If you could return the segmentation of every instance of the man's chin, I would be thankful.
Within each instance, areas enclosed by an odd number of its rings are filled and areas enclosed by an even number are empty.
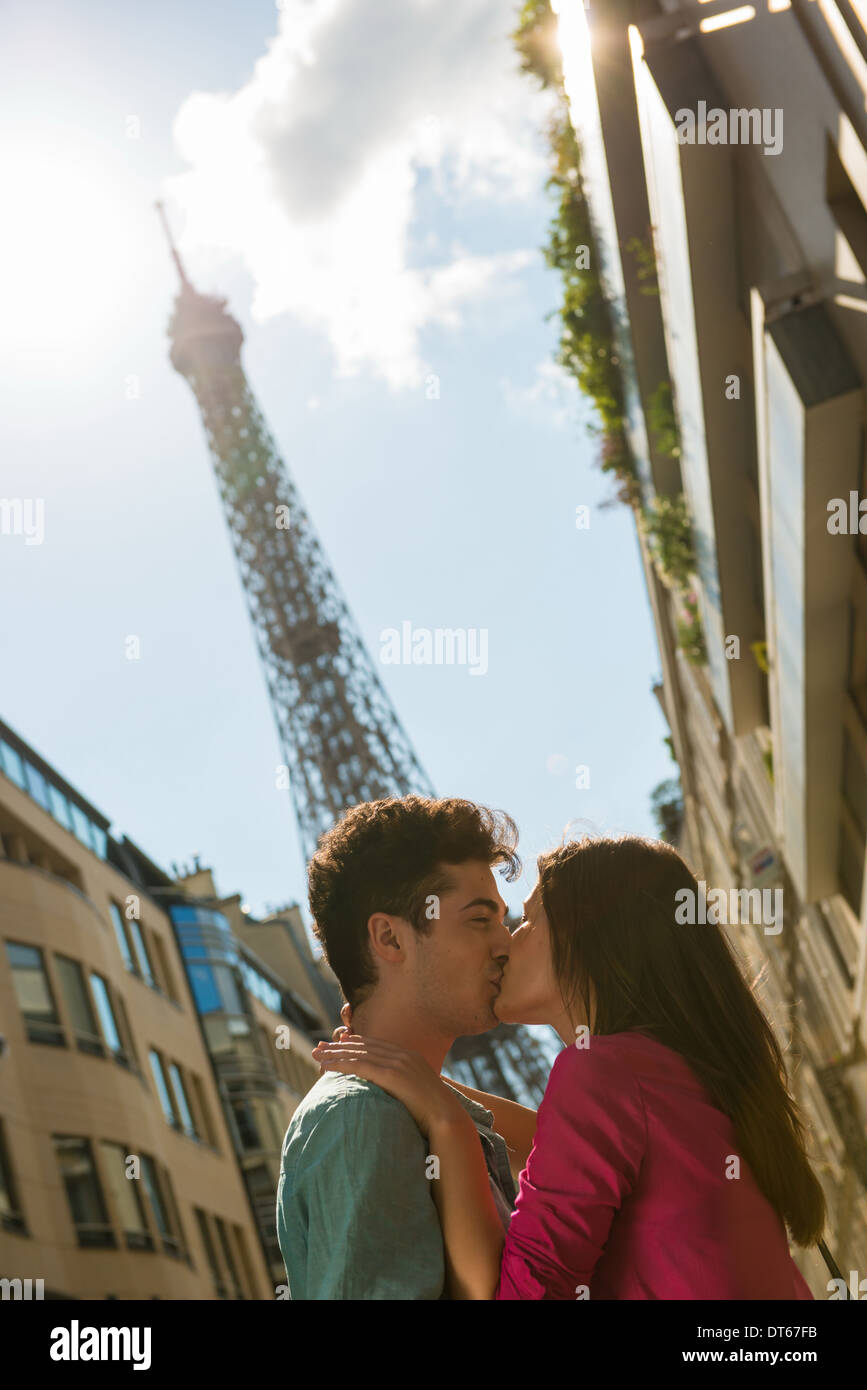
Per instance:
[[[513,1012],[507,1003],[503,1002],[499,996],[492,1003],[492,1012],[497,1023],[511,1024],[521,1021],[515,1018]]]

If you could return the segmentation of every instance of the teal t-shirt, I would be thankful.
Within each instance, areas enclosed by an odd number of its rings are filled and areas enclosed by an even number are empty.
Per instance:
[[[291,1300],[436,1300],[443,1297],[445,1272],[442,1235],[427,1170],[428,1144],[404,1105],[371,1082],[332,1071],[321,1076],[296,1109],[284,1138],[277,1195],[277,1229]],[[507,1226],[515,1193],[503,1139],[492,1131],[490,1112],[456,1092],[479,1129],[500,1217]]]

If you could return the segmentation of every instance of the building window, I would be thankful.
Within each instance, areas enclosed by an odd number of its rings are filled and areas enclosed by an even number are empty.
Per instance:
[[[194,1208],[194,1213],[211,1275],[218,1298],[225,1299],[227,1294],[218,1261],[206,1214],[198,1208]]]
[[[91,832],[91,822],[87,816],[76,803],[71,802],[71,810],[74,833],[81,843],[91,850],[95,848]]]
[[[36,768],[7,743],[0,741],[0,770],[44,809],[62,826],[76,835],[81,842],[104,859],[106,855],[107,839],[106,832],[94,824],[83,810],[72,802]]]
[[[137,920],[133,919],[129,924],[130,931],[139,971],[145,980],[151,988],[155,988],[155,981],[141,926]]]
[[[223,1012],[229,1014],[241,1015],[245,1013],[234,973],[230,967],[222,965],[191,964],[188,968],[199,1013]]]
[[[104,1056],[104,1048],[82,970],[78,962],[61,955],[56,955],[55,962],[61,989],[72,1024],[78,1048],[82,1051],[93,1055]]]
[[[116,997],[117,1013],[121,1026],[123,1037],[123,1041],[129,1057],[134,1065],[138,1069],[138,1057],[126,1007],[122,997],[118,993]]]
[[[168,1178],[161,1178],[156,1162],[148,1155],[142,1155],[142,1169],[144,1181],[154,1216],[162,1241],[164,1251],[175,1256],[181,1252],[182,1242],[176,1207]]]
[[[66,797],[53,784],[48,783],[48,793],[51,815],[66,829],[72,832],[73,828],[70,807]]]
[[[24,1235],[28,1234],[8,1153],[3,1125],[0,1121],[0,1229]]]
[[[116,1240],[109,1219],[104,1198],[94,1163],[90,1142],[87,1138],[54,1135],[53,1139],[79,1247],[116,1247]]]
[[[158,964],[163,991],[169,999],[176,1000],[176,994],[174,988],[172,976],[168,964],[167,955],[163,941],[158,935],[154,933],[152,940],[154,951]]]
[[[0,742],[0,764],[6,776],[22,790],[27,790],[25,779],[23,762],[18,752],[5,743]]]
[[[205,1095],[205,1090],[201,1079],[193,1074],[191,1080],[199,1122],[197,1129],[200,1136],[213,1148],[218,1147]]]
[[[237,1125],[241,1146],[245,1151],[258,1150],[281,1150],[284,1136],[281,1113],[277,1103],[263,1096],[236,1095],[231,1097],[231,1106]]]
[[[110,1141],[101,1141],[105,1170],[126,1243],[128,1248],[152,1250],[154,1246],[153,1238],[148,1228],[138,1179],[127,1176],[127,1152],[124,1146]]]
[[[174,1241],[177,1253],[180,1257],[189,1259],[184,1232],[169,1172],[164,1169],[162,1183],[162,1188],[170,1225],[174,1234]]]
[[[210,1016],[205,1018],[204,1025],[207,1047],[217,1060],[242,1057],[246,1059],[253,1058],[258,1062],[262,1061],[258,1042],[251,1033],[249,1024],[245,1018],[233,1016],[227,1018]]]
[[[259,1232],[262,1239],[268,1264],[280,1267],[282,1258],[277,1237],[275,1220],[271,1216],[265,1221],[265,1211],[273,1208],[275,1202],[276,1180],[263,1162],[246,1170],[244,1175],[250,1199],[254,1209],[259,1215],[258,1220]]]
[[[247,1292],[255,1298],[257,1288],[249,1258],[244,1230],[235,1224],[232,1228],[240,1258],[240,1263],[243,1269]]]
[[[28,762],[24,766],[28,794],[45,810],[51,812],[47,781],[40,772]]]
[[[38,948],[7,941],[6,946],[13,975],[13,982],[29,1041],[57,1046],[67,1046],[56,1008],[49,979],[45,970],[42,953]]]
[[[173,1061],[167,1066],[177,1110],[180,1116],[183,1131],[190,1138],[198,1138],[195,1127],[181,1073],[177,1065]]]
[[[106,1043],[117,1061],[128,1066],[128,1059],[120,1037],[106,981],[95,972],[91,972],[90,981],[98,1015]]]
[[[244,981],[248,989],[268,1008],[275,1013],[280,1013],[282,1006],[281,992],[256,970],[246,962],[241,962],[241,970]]]
[[[118,905],[111,901],[109,905],[109,910],[112,920],[118,945],[127,970],[133,973],[138,973],[133,958],[125,921]]]
[[[251,1098],[246,1096],[236,1096],[231,1099],[231,1108],[236,1124],[240,1145],[244,1151],[258,1151],[264,1147],[258,1128]]]
[[[149,1057],[151,1069],[163,1112],[168,1123],[175,1129],[180,1129],[180,1122],[166,1080],[160,1055],[153,1049],[149,1049]]]
[[[221,1248],[235,1298],[240,1300],[244,1298],[244,1293],[239,1278],[233,1253],[224,1222],[220,1217],[215,1216],[214,1220]]]

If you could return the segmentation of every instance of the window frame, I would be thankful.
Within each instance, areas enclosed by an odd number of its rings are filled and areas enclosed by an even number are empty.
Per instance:
[[[89,1136],[52,1133],[55,1156],[66,1195],[69,1214],[76,1236],[78,1247],[85,1249],[117,1249],[118,1243],[102,1184],[99,1168],[94,1156],[92,1141]],[[89,1172],[98,1206],[102,1209],[104,1220],[99,1222],[79,1222],[76,1216],[69,1184],[70,1176],[64,1173],[61,1154],[57,1145],[65,1142],[80,1144],[89,1162]]]
[[[100,1029],[100,1020],[97,1014],[84,969],[80,961],[64,953],[54,952],[54,960],[60,984],[60,991],[70,1022],[71,1032],[78,1050],[86,1054],[102,1057],[106,1056],[106,1041]],[[84,1005],[89,1014],[93,1029],[84,1030],[76,1023],[71,1000],[67,992],[64,974],[65,967],[71,967],[72,973],[77,973],[76,986],[80,986]]]
[[[7,1139],[5,1120],[0,1116],[0,1229],[7,1232],[26,1236],[30,1234],[20,1197],[16,1173],[10,1154],[10,1147]]]
[[[5,938],[6,952],[13,981],[13,988],[28,1042],[40,1045],[57,1046],[66,1048],[68,1044],[65,1029],[58,1008],[57,992],[49,970],[45,950],[28,942],[22,942]],[[25,967],[15,966],[10,952],[10,947],[33,952],[39,957],[39,968],[53,1013],[53,1018],[40,1022],[37,1016],[28,1013],[22,1003],[18,993],[17,970]]]

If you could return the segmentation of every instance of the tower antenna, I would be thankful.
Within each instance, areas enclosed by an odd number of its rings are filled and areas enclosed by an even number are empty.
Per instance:
[[[184,267],[172,236],[165,209],[164,203],[160,200],[156,200],[154,205],[158,212],[174,263],[178,272],[182,287],[192,289],[192,285],[187,276]]]

